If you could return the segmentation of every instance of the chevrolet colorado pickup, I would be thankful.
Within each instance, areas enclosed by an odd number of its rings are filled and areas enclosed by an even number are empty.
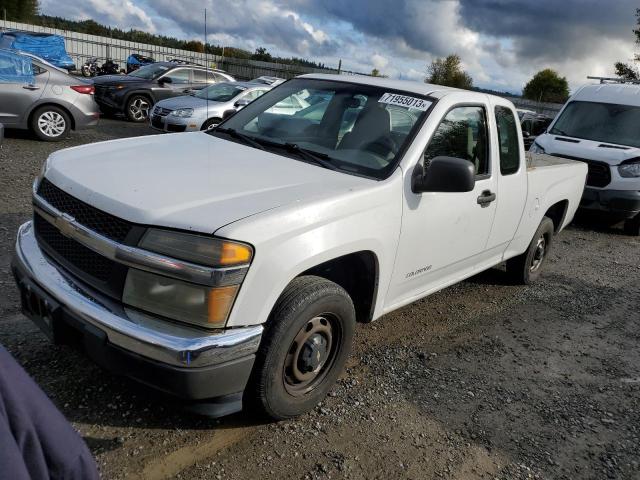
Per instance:
[[[526,157],[516,110],[508,100],[483,94],[412,82],[362,77],[306,75],[277,86],[210,131],[118,140],[60,150],[49,157],[33,187],[34,218],[19,229],[13,267],[24,311],[53,341],[76,343],[98,364],[194,403],[206,401],[220,415],[248,407],[275,419],[291,418],[312,409],[325,396],[340,373],[349,352],[356,322],[367,322],[505,261],[508,275],[522,284],[537,280],[554,236],[572,220],[585,186],[587,164],[548,156]],[[309,105],[295,115],[280,113],[295,98],[309,98]]]

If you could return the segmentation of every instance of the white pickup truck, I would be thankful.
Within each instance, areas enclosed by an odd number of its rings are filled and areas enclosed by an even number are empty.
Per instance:
[[[62,150],[50,156],[33,188],[34,218],[19,229],[13,268],[25,311],[54,341],[78,343],[98,364],[188,400],[204,401],[219,415],[248,406],[275,419],[290,418],[312,409],[326,394],[342,370],[357,322],[367,322],[507,260],[507,271],[516,282],[527,283],[538,277],[553,237],[571,221],[584,189],[587,164],[544,156],[527,162],[515,107],[503,98],[426,84],[362,77],[310,75],[290,80],[261,97],[211,131],[118,140]],[[277,113],[295,97],[306,100],[294,114]]]

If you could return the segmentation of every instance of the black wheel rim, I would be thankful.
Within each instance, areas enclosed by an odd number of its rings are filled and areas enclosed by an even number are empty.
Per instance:
[[[286,391],[293,396],[302,396],[319,387],[334,365],[341,343],[342,331],[340,323],[336,316],[332,314],[325,313],[314,317],[305,323],[295,337],[290,346],[285,359],[283,371],[283,381]]]

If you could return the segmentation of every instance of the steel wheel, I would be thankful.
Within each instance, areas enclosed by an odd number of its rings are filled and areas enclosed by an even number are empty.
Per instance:
[[[534,272],[538,270],[541,266],[545,258],[547,247],[546,237],[543,235],[538,239],[533,255],[530,267],[530,272]]]
[[[292,342],[285,360],[283,372],[283,380],[286,391],[293,396],[301,396],[316,388],[322,381],[334,363],[336,351],[335,345],[339,344],[340,329],[339,323],[331,314],[324,314],[315,317],[308,321],[300,330]]]
[[[57,138],[64,134],[67,129],[66,119],[59,113],[55,111],[45,111],[38,117],[37,124],[38,128],[46,137],[53,138]]]
[[[148,116],[150,104],[144,97],[135,97],[129,104],[128,110],[130,118],[135,121],[142,121],[149,117]]]

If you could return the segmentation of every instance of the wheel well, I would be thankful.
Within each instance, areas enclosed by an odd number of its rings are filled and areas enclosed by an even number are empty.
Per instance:
[[[364,323],[372,320],[378,283],[378,265],[377,258],[372,251],[361,251],[333,259],[316,266],[302,273],[301,275],[313,275],[325,278],[336,283],[345,289],[353,301],[356,312],[356,321]]]
[[[64,111],[68,116],[70,120],[71,125],[71,129],[75,130],[75,120],[71,112],[67,108],[62,105],[55,103],[43,103],[36,106],[30,113],[28,119],[28,125],[30,129],[32,125],[33,118],[36,112],[43,107],[52,106],[60,109]]]
[[[555,204],[549,208],[545,214],[545,216],[550,218],[554,225],[554,231],[557,233],[561,227],[565,219],[568,208],[568,202],[566,199]]]

